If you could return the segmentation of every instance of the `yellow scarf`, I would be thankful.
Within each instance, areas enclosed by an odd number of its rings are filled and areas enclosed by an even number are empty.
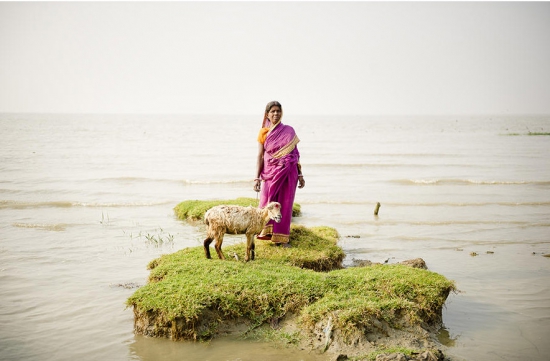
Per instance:
[[[268,133],[270,129],[271,128],[261,128],[257,139],[260,143],[264,144]]]
[[[275,128],[279,123],[280,125],[280,120],[278,123],[268,128],[267,127],[261,128],[257,139],[261,144],[264,144],[267,136],[269,132],[270,131]]]

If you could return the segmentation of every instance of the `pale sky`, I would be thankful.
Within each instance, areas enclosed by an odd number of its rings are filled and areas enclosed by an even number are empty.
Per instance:
[[[393,114],[406,115],[429,114],[550,114],[550,2],[544,2],[140,2],[0,2],[0,112],[93,113],[260,114],[268,101],[280,100],[287,114]]]

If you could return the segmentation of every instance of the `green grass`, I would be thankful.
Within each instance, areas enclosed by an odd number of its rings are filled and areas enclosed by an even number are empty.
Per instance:
[[[127,301],[127,306],[132,306],[137,317],[153,315],[156,323],[172,330],[172,338],[207,339],[213,336],[221,322],[246,318],[252,328],[268,324],[274,319],[281,319],[290,313],[297,314],[299,323],[306,328],[329,316],[333,317],[335,326],[349,333],[371,327],[374,319],[383,319],[393,325],[404,316],[412,323],[429,322],[437,318],[449,292],[454,289],[454,283],[433,272],[400,265],[382,265],[369,267],[338,269],[328,272],[317,272],[307,268],[310,264],[315,268],[328,264],[339,264],[343,258],[343,252],[336,245],[338,233],[329,227],[310,228],[293,227],[291,234],[292,248],[277,247],[269,242],[257,242],[257,260],[246,263],[229,257],[226,261],[205,259],[203,247],[187,248],[152,261],[149,266],[151,270],[148,284],[137,290]],[[226,256],[234,254],[244,255],[244,244],[224,248]],[[164,335],[156,325],[157,331],[151,331],[150,335]],[[330,262],[313,260],[331,258]]]
[[[232,205],[249,206],[258,207],[259,201],[253,198],[243,197],[231,200],[213,200],[209,201],[193,200],[184,201],[178,204],[174,209],[176,214],[179,219],[189,221],[197,221],[203,219],[205,212],[209,209],[215,206],[224,204],[227,205]],[[294,202],[292,216],[295,217],[300,216],[301,212],[301,206]]]
[[[533,136],[550,136],[550,132],[528,132],[528,134],[526,135]]]
[[[174,339],[211,339],[223,323],[237,321],[247,323],[246,337],[274,340],[284,344],[297,344],[301,336],[317,323],[332,317],[334,328],[339,328],[345,337],[374,328],[382,320],[394,327],[439,321],[443,305],[449,293],[455,289],[454,283],[435,273],[402,265],[381,265],[343,269],[342,264],[345,254],[337,244],[339,236],[335,229],[328,227],[309,228],[293,225],[290,234],[291,248],[279,247],[268,241],[256,241],[256,260],[244,263],[245,242],[222,248],[227,260],[206,259],[203,247],[186,248],[151,261],[147,267],[151,270],[148,284],[138,289],[127,301],[127,305],[134,308],[136,332],[152,336],[162,336]],[[218,204],[254,205],[255,199],[240,198],[232,201],[189,201],[180,203],[175,209],[179,218],[186,220],[200,220],[207,209]],[[295,317],[302,332],[288,333],[282,330],[270,330],[270,326],[289,315]]]
[[[532,136],[550,136],[550,132],[533,132],[529,131],[528,133],[508,133],[505,135],[512,136],[519,136],[523,135]]]
[[[440,316],[440,311],[449,293],[453,288],[453,283],[447,280],[442,276],[426,270],[421,270],[401,265],[375,265],[370,267],[352,268],[331,272],[325,276],[326,291],[321,299],[302,309],[301,319],[305,324],[312,325],[330,315],[337,316],[333,324],[342,330],[344,335],[351,336],[356,330],[376,328],[377,320],[383,320],[396,327],[398,326],[397,321],[404,317],[412,324],[429,323],[436,322]]]

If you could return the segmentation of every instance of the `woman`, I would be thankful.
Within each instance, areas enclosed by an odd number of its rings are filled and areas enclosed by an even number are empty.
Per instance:
[[[293,128],[281,123],[282,113],[282,105],[275,100],[267,104],[262,125],[258,138],[259,146],[258,150],[257,169],[254,188],[255,192],[260,192],[260,207],[264,207],[271,201],[280,202],[282,218],[280,223],[275,223],[271,219],[257,238],[271,240],[275,243],[288,245],[293,204],[297,185],[300,189],[305,186],[305,181],[301,172],[301,167],[299,161],[299,152],[297,146],[299,140]]]

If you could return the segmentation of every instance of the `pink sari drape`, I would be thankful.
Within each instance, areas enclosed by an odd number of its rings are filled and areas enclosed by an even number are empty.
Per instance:
[[[262,234],[272,234],[272,241],[276,243],[288,243],[292,216],[292,210],[298,179],[298,170],[297,165],[299,161],[299,152],[297,146],[299,140],[293,128],[289,126],[280,123],[268,132],[264,145],[264,162],[261,177],[263,183],[260,195],[260,207],[265,207],[269,202],[274,201],[281,203],[282,218],[280,223],[276,223],[271,220],[267,225]]]

